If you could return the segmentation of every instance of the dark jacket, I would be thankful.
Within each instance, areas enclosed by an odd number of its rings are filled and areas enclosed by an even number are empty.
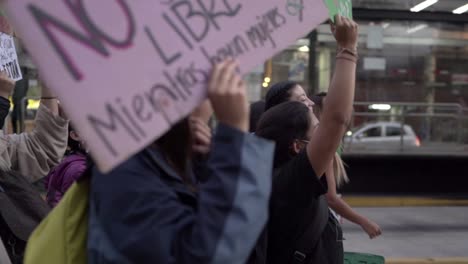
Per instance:
[[[201,263],[245,263],[247,258],[267,220],[268,214],[268,203],[271,190],[271,182],[273,155],[273,144],[252,135],[245,134],[221,124],[215,134],[210,157],[207,162],[205,173],[209,174],[205,183],[198,186],[198,195],[191,191],[180,179],[158,151],[149,148],[136,155],[107,175],[94,172],[91,189],[90,216],[88,243],[89,263],[162,263],[194,264]]]

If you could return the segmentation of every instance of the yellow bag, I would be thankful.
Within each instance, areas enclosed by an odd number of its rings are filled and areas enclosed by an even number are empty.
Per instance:
[[[90,182],[89,177],[73,184],[59,203],[33,232],[28,241],[25,253],[24,264],[40,264],[44,263],[51,264],[87,264],[87,248],[89,188]]]

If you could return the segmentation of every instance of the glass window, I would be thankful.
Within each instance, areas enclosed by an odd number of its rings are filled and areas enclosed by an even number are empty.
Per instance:
[[[382,0],[378,1],[374,0],[353,0],[353,7],[356,8],[374,9],[395,10],[399,10],[408,11],[414,6],[419,3],[423,2],[422,0],[418,1],[398,0]],[[439,1],[436,5],[431,5],[423,11],[427,11],[444,12],[449,13],[456,8],[466,4],[466,1],[460,0],[447,0],[443,1]]]
[[[387,126],[386,129],[386,136],[390,137],[393,136],[401,136],[401,127],[393,126]],[[404,132],[403,130],[403,134],[405,134]]]
[[[381,127],[380,126],[378,127],[373,127],[366,130],[361,133],[362,137],[381,137],[382,135],[381,131],[382,131]]]

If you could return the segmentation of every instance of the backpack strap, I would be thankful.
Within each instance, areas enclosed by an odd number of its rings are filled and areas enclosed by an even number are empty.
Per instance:
[[[304,264],[317,245],[320,238],[327,224],[328,220],[328,215],[329,211],[328,206],[325,195],[322,195],[317,198],[318,200],[317,204],[308,209],[304,218],[303,224],[300,226],[305,227],[305,230],[300,228],[300,233],[296,235],[295,244],[293,249],[292,262],[290,263],[297,264]]]

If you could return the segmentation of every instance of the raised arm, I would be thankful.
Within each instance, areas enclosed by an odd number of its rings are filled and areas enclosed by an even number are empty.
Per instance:
[[[269,198],[271,189],[274,145],[270,142],[248,134],[248,109],[245,86],[239,76],[234,73],[235,63],[229,62],[215,68],[209,91],[209,96],[220,124],[215,134],[211,151],[207,164],[207,181],[199,187],[196,210],[181,203],[181,198],[156,175],[142,172],[140,168],[116,169],[108,175],[95,175],[93,187],[100,190],[96,199],[99,209],[99,220],[116,247],[127,259],[129,263],[178,263],[182,264],[235,263],[245,263],[267,221]],[[106,188],[107,182],[96,183],[105,177],[112,177],[113,188]],[[128,234],[136,234],[129,239]],[[128,184],[129,178],[132,184]]]
[[[41,103],[36,116],[35,123],[35,129],[29,133],[23,133],[15,135],[8,135],[7,138],[9,145],[8,150],[11,161],[11,169],[18,171],[30,180],[29,181],[33,182],[47,175],[49,171],[61,161],[66,150],[68,137],[68,121],[60,117],[57,99],[51,93],[46,87],[43,92]]]
[[[332,160],[351,117],[353,103],[354,99],[357,52],[358,27],[356,23],[344,17],[337,16],[336,20],[336,24],[332,29],[338,45],[338,52],[334,74],[328,93],[327,100],[321,117],[321,121],[313,135],[307,149],[312,166],[319,177],[324,173]]]
[[[10,107],[10,103],[9,98],[15,86],[15,82],[11,79],[9,78],[5,71],[1,72],[0,73],[0,130],[2,130],[4,126],[5,121],[9,113]]]
[[[57,98],[51,90],[47,86],[43,84],[42,86],[42,90],[41,103],[43,105],[47,108],[54,117],[59,115],[59,107]]]

